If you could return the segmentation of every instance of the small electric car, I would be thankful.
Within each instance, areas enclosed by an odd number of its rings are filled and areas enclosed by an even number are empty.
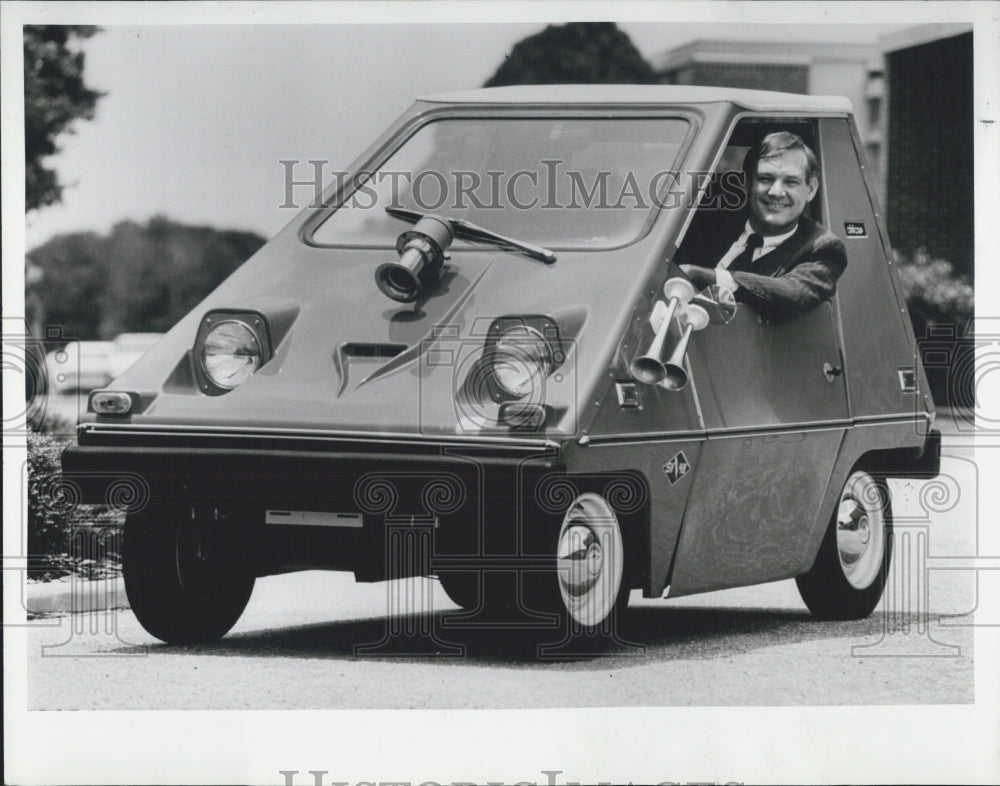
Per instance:
[[[578,635],[611,631],[635,587],[647,598],[670,597],[795,577],[806,605],[819,618],[856,618],[871,614],[882,594],[892,546],[887,478],[936,475],[940,438],[884,226],[847,99],[713,88],[656,86],[537,86],[478,90],[420,99],[345,172],[325,172],[321,195],[307,163],[291,172],[287,196],[304,204],[296,218],[107,388],[92,393],[76,445],[63,454],[65,480],[79,485],[82,499],[125,507],[124,578],[133,610],[149,633],[167,642],[201,642],[223,636],[239,618],[258,576],[316,568],[352,571],[359,582],[436,575],[451,599],[482,624],[515,612]],[[822,179],[808,214],[843,240],[849,261],[834,297],[795,319],[775,325],[713,288],[697,293],[673,260],[693,221],[747,207],[743,158],[767,133],[794,131],[818,154]]]

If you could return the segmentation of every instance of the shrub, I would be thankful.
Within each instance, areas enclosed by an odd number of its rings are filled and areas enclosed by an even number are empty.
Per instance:
[[[62,417],[48,412],[37,430],[28,434],[28,491],[27,522],[29,565],[28,578],[45,581],[72,573],[83,579],[95,579],[120,573],[121,534],[125,516],[122,511],[106,505],[80,505],[74,486],[62,482],[60,454],[67,445],[75,443],[72,424]]]
[[[961,336],[974,314],[974,289],[966,277],[956,273],[952,264],[946,260],[933,258],[922,249],[916,249],[910,258],[899,252],[893,253],[906,294],[907,304],[917,339],[925,336],[929,325],[952,325],[956,327],[955,335]]]
[[[30,432],[27,437],[28,460],[27,471],[28,502],[27,507],[27,544],[29,557],[29,577],[37,577],[48,572],[47,558],[65,556],[69,548],[70,515],[76,502],[71,490],[62,485],[59,457],[62,450],[68,442],[67,438],[41,432]]]
[[[966,373],[974,364],[974,342],[968,333],[974,313],[974,290],[967,277],[956,273],[951,263],[945,260],[932,258],[921,248],[908,257],[898,252],[894,254],[906,295],[907,304],[916,339],[923,347],[949,359],[945,364],[925,364],[925,369],[932,396],[937,405],[965,409],[973,407],[975,400],[975,375]],[[930,330],[935,325],[945,329],[937,331]]]

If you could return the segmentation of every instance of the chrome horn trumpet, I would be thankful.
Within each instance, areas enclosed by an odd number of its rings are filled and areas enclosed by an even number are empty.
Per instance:
[[[658,384],[668,375],[663,360],[663,349],[671,322],[678,305],[688,303],[695,295],[694,286],[686,279],[677,277],[667,280],[662,288],[667,301],[666,312],[659,326],[655,328],[655,336],[646,353],[635,358],[630,365],[630,371],[635,379],[646,384]],[[654,309],[649,321],[653,322],[658,309]],[[658,301],[658,307],[663,301]]]
[[[400,256],[398,262],[385,263],[376,268],[375,277],[377,285],[382,292],[394,300],[405,303],[415,301],[430,287],[437,284],[445,252],[454,238],[454,231],[450,221],[434,216],[423,216],[413,228],[400,234],[397,240],[397,250]]]
[[[683,331],[681,338],[665,365],[665,376],[662,383],[664,387],[676,391],[682,390],[688,383],[688,375],[684,367],[684,358],[691,334],[696,330],[704,329],[708,325],[710,320],[709,314],[704,307],[688,303],[677,319]]]

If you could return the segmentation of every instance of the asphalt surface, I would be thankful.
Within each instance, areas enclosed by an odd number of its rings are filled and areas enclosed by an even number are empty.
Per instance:
[[[666,600],[648,600],[635,593],[619,634],[620,642],[606,651],[538,650],[536,638],[459,627],[460,615],[434,579],[357,585],[349,574],[310,572],[260,579],[242,619],[222,641],[212,646],[182,647],[163,645],[144,632],[130,611],[90,612],[31,620],[29,631],[27,705],[31,709],[503,708],[704,705],[966,704],[973,701],[973,612],[980,600],[976,571],[963,568],[979,544],[976,487],[982,481],[969,449],[947,449],[941,478],[930,483],[892,482],[898,544],[892,579],[884,602],[868,620],[850,622],[817,622],[809,616],[792,581]],[[396,608],[424,609],[404,616],[389,613]]]

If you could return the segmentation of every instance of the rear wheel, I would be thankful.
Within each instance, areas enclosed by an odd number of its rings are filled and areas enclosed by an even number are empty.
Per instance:
[[[236,623],[246,606],[255,582],[252,566],[239,539],[241,534],[215,509],[207,516],[196,517],[191,509],[156,506],[128,518],[125,525],[122,568],[126,591],[132,609],[141,624],[153,636],[171,644],[195,644],[218,640]]]
[[[825,535],[815,562],[810,571],[795,578],[800,594],[813,615],[821,619],[860,619],[868,616],[875,608],[881,598],[891,562],[892,544],[892,513],[888,488],[884,479],[876,479],[863,470],[854,470],[848,478],[841,492],[839,503]]]

